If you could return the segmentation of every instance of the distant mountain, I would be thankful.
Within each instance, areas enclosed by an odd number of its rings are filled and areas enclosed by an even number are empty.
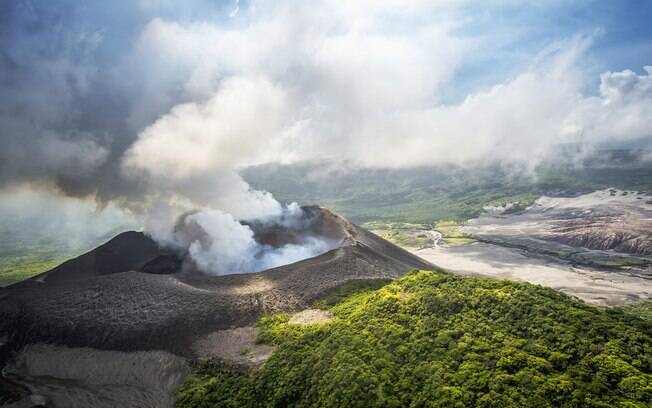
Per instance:
[[[544,162],[531,169],[523,165],[509,165],[502,163],[471,163],[465,166],[444,165],[406,169],[379,169],[357,168],[348,163],[299,163],[290,165],[268,164],[244,169],[241,174],[255,188],[269,191],[282,201],[296,201],[302,204],[319,203],[335,210],[357,222],[377,220],[429,223],[439,220],[464,220],[476,217],[484,207],[512,202],[528,203],[542,195],[555,196],[571,196],[611,187],[627,190],[644,191],[652,190],[652,162],[643,150],[624,149],[599,151],[579,157],[571,146],[560,147],[555,159]]]

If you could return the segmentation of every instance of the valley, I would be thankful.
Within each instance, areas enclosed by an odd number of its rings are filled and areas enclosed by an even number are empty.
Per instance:
[[[557,289],[591,303],[606,305],[619,305],[649,300],[652,295],[652,259],[646,254],[652,242],[649,237],[652,208],[648,194],[607,189],[575,197],[557,198],[544,196],[520,211],[510,211],[511,205],[487,208],[485,214],[459,225],[448,223],[435,224],[441,231],[427,230],[428,226],[422,225],[417,228],[406,228],[396,224],[366,224],[371,227],[386,227],[376,231],[410,250],[415,254],[445,269],[464,274],[525,281]],[[430,244],[424,243],[425,237],[436,239]]]

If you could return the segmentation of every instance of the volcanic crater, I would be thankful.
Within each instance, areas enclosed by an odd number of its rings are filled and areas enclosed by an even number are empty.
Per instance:
[[[0,291],[0,366],[13,366],[29,344],[52,344],[73,348],[125,352],[124,364],[131,363],[130,352],[157,350],[192,360],[199,357],[192,346],[218,331],[251,326],[261,315],[280,312],[297,312],[308,308],[316,301],[350,280],[398,277],[415,268],[432,269],[433,265],[369,232],[324,208],[309,206],[301,208],[310,220],[303,229],[289,228],[251,221],[247,223],[254,232],[257,242],[274,247],[300,242],[304,236],[315,236],[328,241],[333,248],[318,256],[259,272],[215,276],[199,272],[196,268],[188,267],[183,255],[168,248],[161,247],[144,233],[132,231],[122,233],[103,245],[38,276]],[[23,376],[30,374],[29,367],[23,367]],[[56,372],[47,374],[56,377]]]

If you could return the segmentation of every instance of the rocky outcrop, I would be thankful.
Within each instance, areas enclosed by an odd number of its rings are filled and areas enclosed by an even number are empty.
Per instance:
[[[550,232],[544,238],[559,242],[570,246],[601,250],[611,250],[636,255],[652,255],[652,238],[650,234],[652,225],[646,220],[634,219],[630,217],[604,215],[600,216],[589,216],[571,220],[565,220],[553,223],[550,228]]]
[[[622,231],[607,230],[598,228],[586,228],[584,229],[566,232],[548,236],[547,238],[571,246],[602,250],[611,250],[638,255],[652,255],[652,241],[647,237],[643,237]]]
[[[634,192],[620,192],[612,188],[574,197],[542,197],[524,211],[517,214],[496,216],[484,215],[470,222],[464,230],[478,239],[487,242],[524,249],[531,253],[555,256],[578,264],[610,268],[639,268],[641,273],[649,275],[652,262],[652,208],[646,201],[647,194]]]

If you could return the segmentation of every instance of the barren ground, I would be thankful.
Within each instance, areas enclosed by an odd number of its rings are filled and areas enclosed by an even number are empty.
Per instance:
[[[291,316],[288,323],[293,324],[307,325],[312,324],[316,324],[327,323],[333,319],[333,315],[330,311],[326,310],[316,309],[306,309]]]
[[[248,369],[257,368],[267,360],[271,355],[274,349],[273,347],[266,345],[256,344],[256,339],[258,335],[258,328],[253,326],[246,326],[237,328],[216,331],[203,336],[194,342],[192,346],[193,353],[199,358],[218,358],[230,364]]]
[[[619,191],[608,189],[576,197],[542,197],[524,211],[512,214],[502,214],[500,209],[492,208],[488,213],[470,221],[462,230],[480,241],[458,246],[435,246],[411,251],[438,266],[460,273],[519,280],[554,288],[594,304],[617,305],[649,299],[652,295],[652,261],[650,257],[652,221],[652,202],[648,193]]]
[[[518,249],[504,247],[481,242],[455,246],[442,246],[413,251],[415,254],[440,267],[463,274],[524,281],[549,287],[579,298],[589,303],[605,305],[617,305],[649,299],[652,295],[652,280],[636,277],[623,272],[615,272],[576,266],[543,257],[538,257]]]
[[[27,347],[4,369],[3,373],[29,389],[32,394],[21,401],[8,405],[8,407],[32,407],[34,402],[44,402],[50,407],[82,408],[95,407],[99,408],[130,407],[157,408],[173,407],[175,391],[184,381],[189,371],[187,366],[182,359],[164,351],[145,351],[129,353],[114,351],[102,351],[89,348],[72,348],[41,344]]]

